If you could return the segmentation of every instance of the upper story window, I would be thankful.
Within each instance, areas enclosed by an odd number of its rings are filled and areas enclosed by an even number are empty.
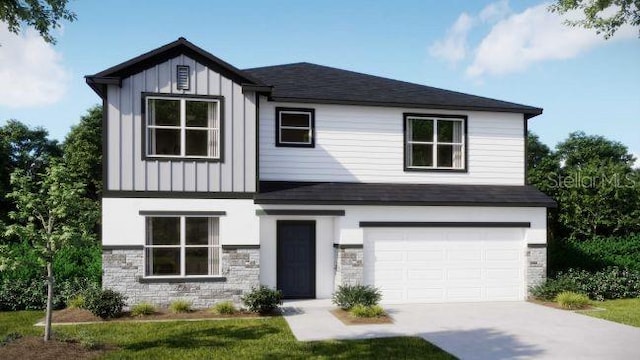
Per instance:
[[[466,116],[405,114],[405,169],[410,170],[465,170],[466,164],[465,144],[466,140]]]
[[[277,107],[276,110],[276,146],[281,147],[314,147],[314,137],[315,115],[314,109],[286,108]]]
[[[146,145],[145,154],[149,157],[176,158],[193,158],[219,160],[221,152],[220,138],[221,138],[220,118],[222,102],[220,98],[201,98],[179,97],[159,95],[146,95],[144,103],[146,112]]]
[[[146,217],[146,239],[145,246],[146,276],[166,276],[177,277],[200,276],[220,276],[221,264],[221,248],[219,240],[219,218],[215,217],[169,216]]]

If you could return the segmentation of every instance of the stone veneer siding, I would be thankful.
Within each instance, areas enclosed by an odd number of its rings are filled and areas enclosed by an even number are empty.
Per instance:
[[[144,266],[143,249],[103,249],[103,274],[102,281],[103,287],[118,291],[127,296],[126,304],[130,306],[142,302],[149,302],[162,307],[168,306],[173,300],[184,299],[191,301],[194,308],[206,308],[221,300],[230,300],[236,303],[241,303],[241,296],[255,287],[259,286],[259,275],[260,269],[259,248],[222,248],[222,266],[221,278],[199,279],[193,281],[178,279],[166,280],[152,279],[143,279],[144,273]]]
[[[528,294],[529,294],[531,288],[544,282],[547,276],[547,249],[546,244],[529,244],[526,253],[526,275]]]
[[[347,285],[364,284],[363,254],[363,250],[362,246],[357,247],[336,245],[334,248],[335,270],[335,289],[340,285]]]

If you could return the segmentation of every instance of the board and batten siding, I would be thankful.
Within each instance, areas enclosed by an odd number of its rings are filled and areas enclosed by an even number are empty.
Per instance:
[[[492,184],[509,185],[524,185],[524,119],[522,114],[472,111],[456,111],[339,105],[287,103],[260,101],[260,180],[273,181],[322,181],[384,183]],[[403,113],[468,115],[468,172],[426,171],[405,171],[403,160]],[[275,147],[275,106],[315,109],[315,148]]]
[[[205,192],[255,192],[256,176],[256,128],[255,124],[256,110],[256,97],[254,92],[242,93],[242,86],[185,56],[182,55],[123,79],[121,87],[108,85],[107,134],[108,146],[106,187],[108,191],[148,191]],[[223,140],[223,162],[216,162],[185,160],[142,160],[143,119],[141,92],[174,94],[224,96]],[[190,69],[190,90],[176,90],[176,65],[188,65]]]

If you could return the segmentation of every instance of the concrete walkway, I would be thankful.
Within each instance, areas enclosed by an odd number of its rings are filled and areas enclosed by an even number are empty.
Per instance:
[[[640,359],[640,329],[583,315],[525,302],[444,304],[422,304],[390,305],[384,306],[394,319],[394,324],[380,325],[345,325],[328,312],[333,308],[328,300],[310,300],[285,302],[285,318],[297,339],[303,341],[334,339],[348,339],[399,336],[419,336],[462,359]]]

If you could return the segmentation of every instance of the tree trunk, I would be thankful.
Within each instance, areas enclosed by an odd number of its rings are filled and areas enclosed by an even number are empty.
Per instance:
[[[48,261],[46,266],[47,270],[47,300],[46,309],[45,326],[44,341],[49,341],[51,338],[51,330],[52,314],[52,310],[54,279],[53,275],[52,262]]]

